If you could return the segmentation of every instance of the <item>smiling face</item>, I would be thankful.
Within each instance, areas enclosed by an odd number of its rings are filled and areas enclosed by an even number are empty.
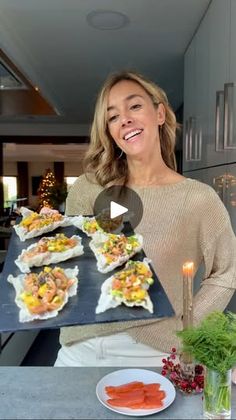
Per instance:
[[[159,143],[159,137],[158,126],[163,124],[165,120],[165,109],[163,104],[154,105],[151,98],[141,85],[131,80],[122,80],[113,86],[110,91],[108,99],[107,116],[107,125],[110,134],[120,149],[124,151],[128,157],[152,153]]]

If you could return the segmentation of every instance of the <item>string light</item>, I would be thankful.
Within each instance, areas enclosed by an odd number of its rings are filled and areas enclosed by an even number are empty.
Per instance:
[[[54,175],[52,171],[49,169],[47,169],[45,175],[41,181],[39,186],[38,193],[39,198],[40,202],[39,206],[39,210],[43,207],[47,207],[52,208],[52,206],[50,200],[50,188],[56,184],[56,180]]]

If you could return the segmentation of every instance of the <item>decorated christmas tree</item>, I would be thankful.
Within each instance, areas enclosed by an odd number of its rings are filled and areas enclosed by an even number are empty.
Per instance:
[[[51,193],[51,189],[56,183],[55,177],[51,169],[47,169],[45,175],[42,179],[39,186],[38,190],[39,202],[39,210],[43,207],[48,207],[52,208],[51,199],[50,197]]]

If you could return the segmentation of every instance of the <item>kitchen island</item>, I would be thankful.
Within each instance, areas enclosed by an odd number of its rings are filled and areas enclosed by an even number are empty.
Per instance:
[[[96,396],[96,385],[101,378],[109,373],[119,369],[114,367],[86,368],[20,367],[0,367],[0,419],[123,419],[130,417],[113,412],[102,405],[98,400]],[[164,410],[151,416],[141,417],[151,419],[195,419],[202,418],[202,394],[186,396],[179,392],[177,392],[176,398],[172,404]],[[236,417],[236,386],[232,384],[232,419]],[[149,368],[160,373],[160,369]]]

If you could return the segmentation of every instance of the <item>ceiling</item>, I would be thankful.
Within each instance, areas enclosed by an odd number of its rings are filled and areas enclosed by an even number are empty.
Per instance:
[[[121,69],[134,69],[151,78],[166,90],[170,102],[176,111],[183,102],[183,61],[184,53],[209,4],[210,0],[0,0],[0,47],[19,70],[33,86],[37,86],[41,94],[59,116],[45,117],[47,128],[51,118],[54,125],[58,122],[67,122],[67,130],[73,122],[79,130],[81,126],[84,135],[88,129],[91,121],[95,99],[99,88],[108,73]],[[112,11],[122,13],[127,17],[128,23],[121,29],[98,29],[88,25],[87,16],[94,11]],[[0,133],[11,133],[18,124],[27,122],[37,129],[44,121],[43,117],[18,116],[14,112],[9,116],[0,116],[2,121]]]

